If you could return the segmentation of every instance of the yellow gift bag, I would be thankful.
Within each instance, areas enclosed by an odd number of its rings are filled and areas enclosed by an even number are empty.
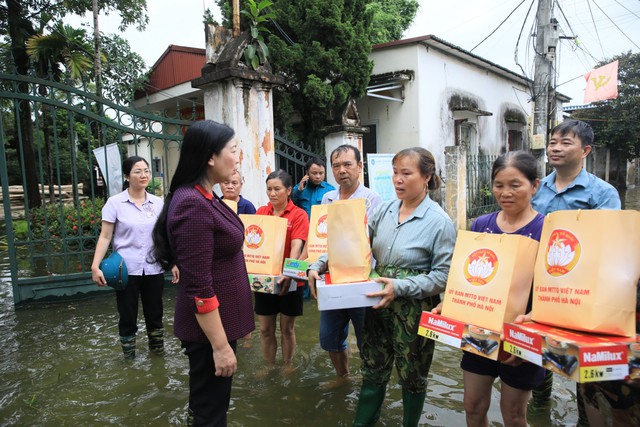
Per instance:
[[[446,288],[442,311],[443,316],[468,323],[497,332],[502,331],[504,322],[512,322],[516,316],[525,312],[532,285],[534,265],[539,243],[535,240],[521,235],[480,233],[460,230],[457,236]]]
[[[312,205],[311,211],[308,238],[306,243],[307,247],[307,261],[311,263],[315,262],[323,254],[327,253],[327,227],[328,205]]]
[[[367,229],[367,221],[365,199],[351,199],[337,201],[328,205],[327,228],[327,243],[328,265],[333,283],[344,283],[364,281],[368,280],[371,270],[371,251]]]
[[[532,315],[534,321],[560,327],[598,333],[627,336],[635,336],[635,311],[638,280],[640,276],[640,212],[634,211],[593,210],[577,211],[558,211],[548,214],[543,227],[535,269],[533,310]]]
[[[245,235],[243,249],[245,261],[248,273],[254,274],[271,275],[280,275],[282,271],[285,244],[287,229],[287,219],[279,217],[262,215],[251,215],[241,214],[240,216],[245,228]]]
[[[228,206],[236,213],[237,213],[237,206],[238,206],[236,201],[228,199],[222,199],[223,202]]]

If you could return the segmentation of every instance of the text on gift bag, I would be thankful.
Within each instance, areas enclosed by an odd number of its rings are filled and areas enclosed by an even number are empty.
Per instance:
[[[593,210],[586,211],[577,210],[573,211],[558,211],[548,214],[545,219],[535,268],[532,316],[534,321],[564,328],[597,333],[630,336],[635,335],[635,311],[638,279],[640,275],[640,212],[635,211]]]
[[[243,214],[239,216],[244,224],[245,232],[243,250],[247,271],[252,274],[277,275],[281,274],[284,256],[284,252],[287,229],[287,219],[279,217],[263,215],[247,215]]]
[[[504,323],[513,321],[517,315],[524,314],[531,291],[535,258],[538,246],[538,241],[521,235],[480,233],[460,230],[457,236],[446,288],[442,311],[443,316],[456,320],[465,322],[495,331],[501,331]]]

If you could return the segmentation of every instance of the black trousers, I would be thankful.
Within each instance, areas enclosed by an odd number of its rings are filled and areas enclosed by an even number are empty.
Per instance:
[[[189,408],[193,415],[193,427],[199,427],[203,426],[210,427],[227,427],[227,413],[231,395],[232,377],[221,377],[215,376],[215,366],[213,360],[213,350],[210,343],[181,342],[189,361]],[[230,344],[235,354],[236,348],[236,341],[232,341]]]
[[[142,301],[143,311],[147,331],[149,331],[163,328],[162,317],[163,319],[163,302],[162,298],[164,286],[164,274],[135,276],[129,276],[126,289],[116,292],[117,306],[120,317],[119,322],[119,335],[123,337],[135,335],[137,331],[138,303],[139,297]]]

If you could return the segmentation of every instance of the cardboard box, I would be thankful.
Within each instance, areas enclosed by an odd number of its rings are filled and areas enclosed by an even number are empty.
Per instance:
[[[307,272],[309,264],[307,261],[285,258],[282,273],[283,276],[290,277],[297,280],[302,281],[308,281]]]
[[[493,360],[504,360],[510,356],[500,349],[500,332],[482,328],[477,326],[460,321],[455,320],[433,313],[424,311],[421,316],[420,322],[418,330],[418,334],[425,337],[474,354]]]
[[[274,294],[279,294],[281,289],[278,283],[282,276],[261,275],[257,274],[249,274],[249,281],[252,291],[256,292]],[[292,280],[289,288],[289,292],[296,290],[297,285],[296,281]]]
[[[630,338],[581,332],[554,327],[532,322],[521,324],[505,324],[504,331],[505,336],[504,350],[521,358],[536,364],[574,381],[582,383],[598,381],[621,380],[628,377],[640,378],[640,343],[637,336]]]
[[[383,284],[373,281],[335,284],[330,282],[330,277],[328,274],[323,277],[328,281],[322,280],[316,282],[318,308],[320,311],[349,308],[370,307],[375,305],[380,302],[381,297],[366,297],[367,294],[381,291],[384,287]]]

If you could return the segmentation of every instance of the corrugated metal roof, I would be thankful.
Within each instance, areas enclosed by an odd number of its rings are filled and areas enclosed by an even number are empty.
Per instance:
[[[149,81],[146,87],[146,93],[136,94],[136,100],[148,94],[152,94],[192,80],[201,76],[201,69],[205,65],[206,57],[206,51],[204,49],[173,45],[170,45],[156,62],[151,69]]]

